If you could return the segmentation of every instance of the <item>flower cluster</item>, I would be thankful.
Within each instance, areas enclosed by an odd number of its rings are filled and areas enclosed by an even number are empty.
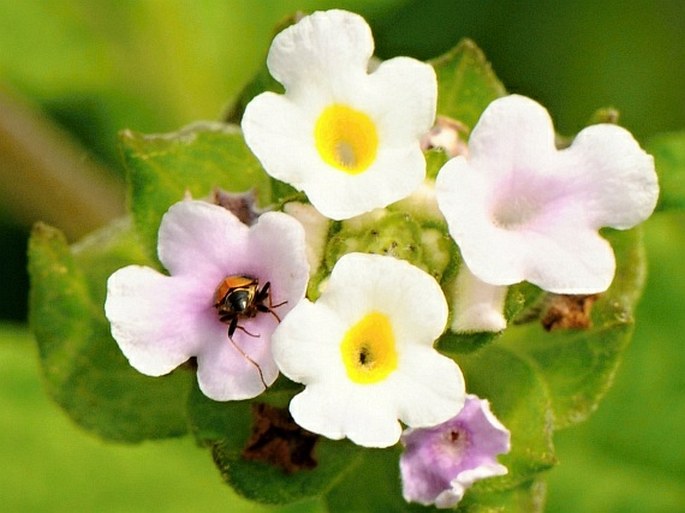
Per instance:
[[[612,125],[594,125],[580,132],[568,149],[556,149],[554,128],[546,110],[529,98],[513,95],[492,101],[473,130],[467,145],[448,145],[456,155],[442,167],[434,184],[426,179],[425,142],[436,116],[437,82],[431,66],[403,56],[377,64],[370,61],[374,48],[370,28],[359,15],[336,10],[309,15],[276,36],[266,59],[270,73],[285,87],[285,94],[261,93],[248,104],[241,122],[245,140],[268,174],[305,193],[309,203],[290,203],[280,212],[265,212],[249,227],[223,207],[200,201],[185,200],[169,208],[159,228],[158,259],[170,275],[146,267],[128,266],[110,277],[105,308],[114,337],[133,367],[150,376],[164,375],[192,357],[196,358],[199,388],[209,397],[218,401],[254,398],[268,388],[280,373],[305,387],[290,401],[290,414],[300,427],[332,439],[348,438],[361,446],[383,448],[401,442],[406,447],[400,463],[405,500],[446,507],[456,504],[475,480],[508,472],[495,458],[510,450],[509,431],[493,416],[488,402],[468,393],[459,365],[433,348],[452,316],[452,331],[501,331],[507,325],[502,313],[507,286],[525,280],[555,294],[589,294],[607,290],[616,268],[611,247],[597,232],[602,227],[626,229],[644,220],[654,209],[658,192],[653,162],[627,131]],[[410,196],[423,198],[446,225],[464,260],[449,302],[439,282],[419,266],[397,257],[349,249],[336,258],[327,277],[305,298],[308,280],[324,257],[331,220],[353,223],[363,214],[381,219],[384,207]]]

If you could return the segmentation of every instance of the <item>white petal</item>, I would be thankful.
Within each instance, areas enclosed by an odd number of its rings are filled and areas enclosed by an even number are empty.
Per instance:
[[[342,323],[336,313],[322,305],[312,303],[305,298],[284,318],[272,335],[272,350],[273,356],[282,373],[293,381],[308,384],[328,381],[343,382],[348,381],[342,361],[339,344],[349,326]]]
[[[248,228],[225,208],[201,201],[183,201],[173,205],[163,217],[159,230],[158,245],[158,253],[160,261],[172,275],[191,275],[202,276],[215,283],[207,285],[213,290],[229,269],[241,269],[250,259],[246,251]]]
[[[346,74],[354,75],[350,79],[366,74],[368,62],[373,53],[374,46],[370,28],[361,16],[341,10],[330,10],[323,12],[315,12],[279,33],[274,39],[267,58],[267,65],[273,77],[284,85],[288,93],[295,96],[306,94],[313,84],[319,84],[321,88],[334,89],[340,81],[346,81]],[[341,69],[347,72],[341,73]]]
[[[453,361],[437,353],[432,347],[433,341],[443,331],[447,316],[447,306],[439,285],[426,273],[406,262],[385,256],[351,253],[340,258],[331,274],[327,288],[315,304],[303,299],[288,315],[277,328],[273,336],[273,355],[282,372],[293,380],[304,383],[307,387],[291,401],[291,412],[296,422],[306,429],[334,439],[347,437],[357,444],[372,447],[386,447],[398,442],[401,430],[398,418],[414,425],[432,425],[451,418],[462,407],[465,395],[463,378],[459,369]],[[398,366],[386,379],[374,384],[354,383],[347,374],[342,357],[340,344],[348,330],[362,318],[374,311],[385,313],[392,323],[399,357]]]
[[[207,313],[215,315],[211,303],[212,290],[207,294],[189,281],[182,278],[165,276],[150,268],[139,266],[129,266],[115,272],[108,280],[105,313],[111,324],[112,334],[132,366],[142,373],[153,376],[166,374],[194,355],[205,336],[203,331],[207,318]]]
[[[348,386],[337,387],[331,386],[309,386],[302,392],[293,398],[290,404],[290,411],[295,421],[304,428],[332,439],[339,439],[346,437],[356,444],[367,447],[388,447],[398,442],[402,429],[392,406],[374,398],[372,394],[367,394],[364,385],[354,387]]]
[[[378,125],[379,137],[382,142],[392,146],[408,144],[418,145],[421,137],[430,130],[434,122],[437,102],[437,81],[435,73],[431,66],[411,58],[397,57],[383,62],[368,78],[369,86],[364,97],[358,99],[361,110],[369,112]]]
[[[460,369],[454,361],[425,346],[415,346],[403,351],[398,369],[384,384],[392,398],[388,397],[385,401],[394,402],[400,419],[410,427],[431,427],[446,421],[455,416],[463,407],[466,396],[464,379]]]
[[[324,179],[341,174],[340,172],[324,165],[314,146],[314,126],[318,111],[311,114],[285,96],[267,92],[259,95],[251,100],[245,110],[241,123],[246,143],[260,161],[267,172],[274,177],[289,184],[301,191],[309,179],[319,173],[324,173]]]
[[[609,227],[624,229],[634,226],[649,217],[655,208],[658,197],[658,185],[653,158],[642,150],[630,133],[624,129],[615,125],[601,124],[587,127],[578,134],[571,147],[561,152],[560,156],[563,160],[563,172],[568,174],[569,183],[574,185],[578,201],[582,203],[589,225],[594,228]]]
[[[335,220],[347,219],[388,205],[406,197],[419,188],[425,176],[426,162],[418,143],[401,147],[380,147],[374,163],[365,171],[356,175],[350,175],[336,170],[331,174],[312,174],[312,181],[306,186],[305,191],[313,205],[325,216]]]
[[[386,256],[357,253],[349,253],[340,258],[332,272],[328,282],[325,294],[320,300],[350,324],[355,323],[368,313],[375,310],[386,314],[390,318],[399,344],[406,340],[412,343],[421,343],[432,346],[433,341],[443,332],[447,319],[448,311],[443,292],[438,283],[428,274],[405,261]]]

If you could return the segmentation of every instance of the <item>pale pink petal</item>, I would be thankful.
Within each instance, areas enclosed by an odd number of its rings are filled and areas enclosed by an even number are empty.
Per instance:
[[[473,130],[469,142],[469,152],[471,161],[480,173],[502,177],[521,170],[544,172],[544,165],[540,167],[556,150],[554,143],[555,135],[552,121],[546,109],[531,99],[517,95],[511,95],[493,101],[483,113]]]
[[[207,326],[203,333],[206,338],[197,356],[198,366],[198,382],[201,390],[207,397],[219,401],[250,399],[264,392],[266,386],[271,385],[277,377],[278,371],[271,356],[270,343],[270,334],[254,330],[258,337],[252,337],[239,329],[233,335],[233,344],[228,338],[227,327],[224,323],[217,328]],[[256,329],[247,323],[240,323],[246,325],[246,329]]]
[[[271,355],[271,335],[282,316],[304,296],[308,275],[303,228],[296,220],[282,213],[267,213],[250,229],[241,223],[227,209],[199,201],[185,201],[172,206],[163,218],[159,236],[159,258],[174,275],[167,276],[147,267],[130,266],[114,273],[109,280],[105,309],[112,326],[112,333],[133,367],[146,374],[155,376],[167,373],[193,356],[197,357],[199,385],[205,394],[214,400],[237,400],[256,396],[276,379],[278,371]],[[261,291],[269,282],[269,297],[264,304],[273,312],[257,312],[254,317],[240,316],[234,335],[228,337],[229,324],[221,322],[215,305],[215,290],[224,278],[232,275],[250,276],[257,279]]]
[[[615,259],[611,245],[596,232],[588,230],[571,232],[560,231],[542,234],[524,231],[520,235],[521,244],[525,244],[528,252],[525,279],[546,291],[562,294],[591,294],[604,291],[610,286],[615,270]]]
[[[579,133],[570,147],[560,153],[563,168],[560,172],[567,174],[570,185],[574,187],[577,199],[582,205],[590,226],[595,228],[606,227],[625,229],[632,227],[648,218],[654,210],[658,197],[658,184],[652,156],[643,151],[630,133],[624,129],[615,125],[601,124],[588,127]]]
[[[163,218],[160,226],[158,240],[158,251],[159,259],[172,276],[193,275],[215,282],[206,284],[213,290],[224,276],[244,267],[251,261],[251,255],[246,254],[248,228],[225,208],[202,201],[182,201],[171,206]]]
[[[207,313],[214,314],[212,303],[213,290],[198,289],[192,281],[178,277],[168,277],[150,268],[139,266],[129,266],[115,272],[109,277],[105,311],[106,315],[111,324],[112,334],[132,366],[142,373],[153,376],[166,374],[196,354],[204,338],[203,331]]]
[[[286,302],[273,310],[282,318],[289,311],[304,297],[309,276],[309,268],[307,258],[304,228],[297,220],[281,212],[269,212],[260,216],[257,223],[250,228],[247,253],[252,256],[251,262],[246,265],[245,274],[259,278],[261,284],[270,283],[271,304],[275,305]]]

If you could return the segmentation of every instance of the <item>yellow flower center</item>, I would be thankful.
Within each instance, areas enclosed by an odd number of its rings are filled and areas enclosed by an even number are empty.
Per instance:
[[[325,108],[317,120],[314,131],[314,135],[316,147],[322,159],[328,164],[349,174],[358,174],[364,171],[372,164],[375,159],[378,147],[378,137],[375,124],[366,114],[342,104],[332,104]]]
[[[398,359],[392,327],[387,316],[378,312],[370,312],[347,331],[340,346],[342,357],[348,377],[355,383],[364,384],[370,384],[382,381],[397,368]]]

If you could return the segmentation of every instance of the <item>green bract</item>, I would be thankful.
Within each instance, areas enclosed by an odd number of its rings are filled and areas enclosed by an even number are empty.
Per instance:
[[[70,248],[58,230],[38,223],[33,232],[29,249],[31,286],[31,324],[38,342],[48,392],[78,424],[108,440],[129,442],[182,435],[189,429],[200,445],[209,449],[225,481],[246,497],[266,503],[283,504],[319,497],[323,510],[333,512],[426,511],[403,501],[400,489],[397,448],[373,450],[359,448],[346,441],[317,440],[313,454],[318,466],[289,472],[264,461],[247,461],[242,455],[252,432],[253,404],[264,403],[282,408],[302,388],[281,377],[266,394],[251,401],[220,403],[209,400],[196,389],[190,365],[162,378],[143,377],[129,366],[111,337],[103,311],[106,278],[115,270],[129,264],[156,266],[157,232],[162,215],[173,204],[189,194],[194,198],[209,198],[216,188],[232,191],[254,190],[260,206],[277,205],[294,196],[291,188],[268,177],[247,147],[237,126],[215,122],[192,125],[172,134],[144,135],[123,131],[120,144],[127,170],[131,218],[117,222]],[[468,391],[490,400],[494,413],[512,433],[512,451],[499,460],[510,469],[507,475],[478,482],[467,494],[457,510],[468,513],[541,511],[545,489],[543,472],[555,464],[553,432],[585,420],[595,409],[608,388],[632,333],[634,307],[642,291],[645,264],[640,230],[607,233],[619,266],[612,287],[593,304],[590,328],[544,332],[539,321],[551,296],[528,284],[511,286],[504,310],[510,327],[501,335],[489,333],[457,334],[447,331],[439,340],[437,348],[454,359],[464,371]],[[321,267],[314,273],[308,295],[314,300],[336,261],[344,254],[354,251],[396,255],[431,273],[447,292],[453,286],[461,261],[458,248],[449,237],[445,221],[405,199],[382,212],[331,224]],[[432,62],[438,78],[438,115],[454,118],[471,129],[487,105],[506,92],[475,43],[467,40]],[[649,148],[655,155],[666,192],[658,206],[662,209],[682,208],[684,201],[685,135],[675,134],[653,140]],[[274,85],[262,72],[230,111],[235,123],[251,97]],[[428,176],[432,179],[446,158],[442,151],[428,150]]]

